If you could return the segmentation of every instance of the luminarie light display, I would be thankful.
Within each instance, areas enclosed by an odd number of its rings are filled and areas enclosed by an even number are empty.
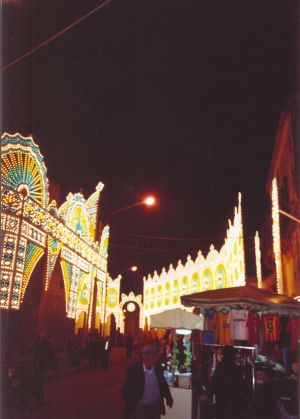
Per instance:
[[[153,276],[144,277],[143,299],[144,303],[143,307],[144,323],[147,319],[148,326],[150,323],[150,315],[154,314],[177,307],[182,307],[180,300],[180,296],[208,290],[245,285],[245,268],[244,245],[242,216],[241,205],[241,194],[238,195],[238,205],[234,211],[234,217],[233,224],[229,219],[228,224],[227,235],[223,246],[218,252],[212,244],[206,259],[200,250],[196,259],[194,261],[189,254],[186,261],[184,265],[180,259],[176,267],[171,264],[168,270],[163,267],[160,275],[156,270]]]
[[[97,281],[96,315],[99,320],[103,321],[104,309],[104,289],[107,276],[107,266],[109,235],[109,227],[104,228],[99,244],[97,240],[96,224],[100,193],[104,186],[101,182],[97,185],[96,190],[86,201],[81,193],[67,195],[67,199],[58,210],[55,201],[49,202],[47,171],[38,146],[31,137],[24,137],[18,133],[13,135],[3,133],[1,140],[1,238],[0,308],[5,309],[19,309],[26,295],[26,290],[33,272],[42,255],[46,254],[46,262],[44,280],[44,293],[49,289],[54,269],[58,262],[61,268],[65,292],[65,308],[66,316],[78,320],[83,312],[90,324],[91,312],[90,303],[95,281]]]
[[[255,250],[256,268],[257,282],[258,288],[262,288],[262,278],[261,259],[260,240],[259,235],[257,230],[256,233],[254,240],[255,244]]]
[[[283,280],[282,273],[281,250],[280,227],[279,201],[278,194],[277,178],[272,179],[272,218],[273,222],[272,226],[273,240],[273,250],[275,258],[276,271],[277,291],[279,294],[283,294]]]

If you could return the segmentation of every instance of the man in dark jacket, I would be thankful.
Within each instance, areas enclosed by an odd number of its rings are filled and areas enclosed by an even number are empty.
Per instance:
[[[236,365],[234,348],[230,346],[225,346],[223,349],[223,359],[217,365],[212,378],[212,390],[216,398],[216,419],[237,419],[239,416],[241,406],[241,402],[243,383],[242,373],[240,367]]]
[[[157,348],[153,345],[146,345],[141,349],[142,361],[135,363],[128,368],[123,387],[123,395],[125,402],[125,407],[124,418],[129,419],[160,419],[161,414],[165,414],[164,398],[168,407],[172,408],[173,400],[168,385],[165,380],[161,366],[158,362],[158,353]]]

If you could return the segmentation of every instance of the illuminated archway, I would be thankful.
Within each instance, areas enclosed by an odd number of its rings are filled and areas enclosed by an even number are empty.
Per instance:
[[[121,300],[119,305],[118,316],[116,319],[116,324],[120,329],[120,333],[124,333],[124,324],[123,307],[128,303],[132,302],[138,305],[140,313],[139,326],[142,329],[144,326],[144,313],[142,301],[142,297],[141,295],[137,295],[137,296],[132,292],[130,292],[129,295],[123,294],[121,296]]]
[[[216,268],[215,275],[215,285],[216,289],[220,288],[224,288],[227,287],[227,278],[226,271],[225,267],[221,264]]]
[[[191,281],[191,292],[194,293],[199,292],[200,290],[200,279],[198,274],[196,273],[195,272],[192,276]]]
[[[202,277],[202,285],[203,289],[201,290],[204,291],[209,290],[213,288],[213,277],[210,269],[206,269],[203,274]]]

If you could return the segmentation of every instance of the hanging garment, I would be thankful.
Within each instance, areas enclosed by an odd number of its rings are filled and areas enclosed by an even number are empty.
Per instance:
[[[204,330],[215,330],[215,311],[212,309],[205,309],[204,312]]]
[[[231,345],[232,343],[230,331],[229,314],[229,312],[217,312],[216,315],[216,324],[217,342],[220,344],[227,345]]]
[[[247,321],[246,325],[248,329],[248,335],[249,343],[250,345],[254,345],[259,343],[259,332],[261,325],[261,320],[259,316],[256,312],[252,311],[250,311],[248,315]]]
[[[230,328],[231,338],[234,340],[248,340],[248,331],[246,327],[246,324],[248,315],[248,311],[246,310],[242,310],[232,309],[229,315]]]
[[[279,315],[277,314],[263,314],[262,317],[263,330],[264,334],[264,338],[266,342],[278,342],[279,338]]]
[[[215,344],[216,342],[216,332],[215,315],[215,311],[211,309],[205,309],[204,314],[204,323],[203,340],[203,344]]]
[[[292,351],[299,350],[300,348],[300,318],[298,317],[290,317],[287,323],[287,325],[286,329],[290,334],[290,350]]]

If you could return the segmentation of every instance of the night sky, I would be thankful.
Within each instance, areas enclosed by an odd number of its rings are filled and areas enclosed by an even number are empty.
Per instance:
[[[111,219],[111,237],[109,253],[109,269],[112,276],[134,264],[138,265],[139,273],[124,273],[123,290],[142,290],[142,276],[185,258],[189,253],[194,259],[199,248],[206,254],[212,242],[219,249],[224,241],[228,218],[232,218],[239,190],[243,196],[243,212],[247,255],[251,255],[254,231],[260,228],[267,205],[265,186],[280,114],[290,94],[295,93],[298,87],[299,9],[298,1],[266,0],[255,1],[167,0],[112,0],[108,4],[50,43],[3,72],[3,131],[32,134],[44,157],[50,182],[61,185],[61,205],[68,192],[82,192],[87,199],[100,180],[106,184],[101,196],[101,215],[105,218],[113,211],[141,200],[150,191],[158,197],[159,206],[149,209],[140,207],[123,212]],[[3,67],[99,6],[102,1],[31,0],[7,1],[3,2]],[[251,272],[251,258],[247,269]]]

